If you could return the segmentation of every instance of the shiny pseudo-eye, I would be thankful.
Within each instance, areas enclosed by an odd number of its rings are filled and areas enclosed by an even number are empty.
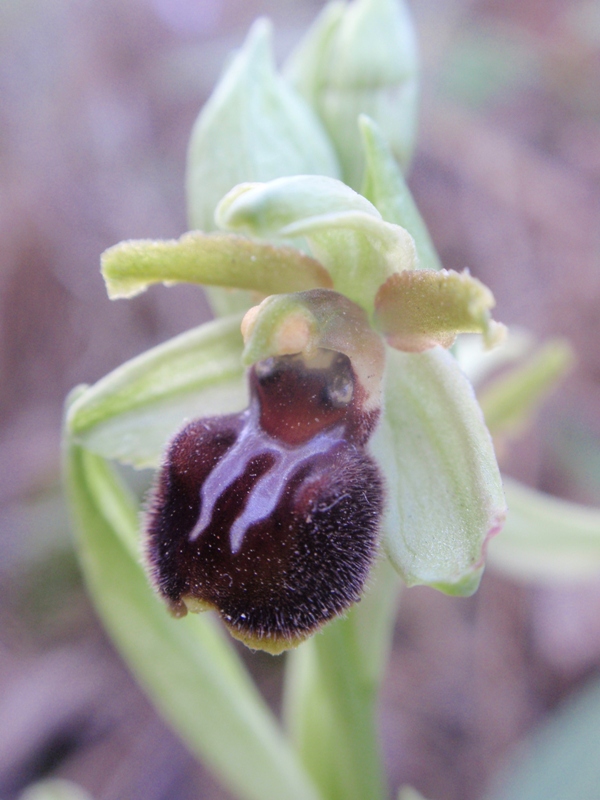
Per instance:
[[[302,355],[269,358],[256,364],[249,373],[251,399],[249,408],[239,414],[196,420],[183,429],[171,443],[154,491],[147,523],[147,557],[154,582],[175,615],[215,608],[233,635],[252,647],[276,653],[292,647],[359,600],[378,548],[378,530],[383,504],[383,489],[378,469],[364,447],[377,422],[378,411],[363,411],[365,396],[347,355],[320,349],[309,359]]]

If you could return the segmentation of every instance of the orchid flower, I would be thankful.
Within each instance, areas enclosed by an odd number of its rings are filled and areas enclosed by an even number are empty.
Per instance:
[[[407,585],[426,583],[451,593],[471,593],[479,583],[486,540],[500,529],[505,510],[500,478],[490,438],[469,383],[447,350],[460,332],[479,332],[490,346],[502,336],[502,327],[491,319],[492,294],[467,272],[421,269],[414,239],[402,226],[385,220],[372,202],[332,177],[296,176],[236,186],[219,202],[215,217],[221,233],[190,232],[177,241],[126,241],[103,255],[102,268],[110,297],[131,297],[153,284],[187,281],[246,290],[263,299],[241,318],[234,315],[206,325],[128,365],[87,391],[71,408],[69,422],[74,435],[88,448],[136,465],[156,464],[172,436],[153,497],[147,527],[149,568],[156,586],[175,614],[215,607],[233,634],[255,647],[276,652],[296,644],[360,598],[383,537],[383,548]],[[156,394],[186,398],[191,407],[165,420],[152,452],[145,425],[122,438],[123,414],[116,400],[161,360],[170,377],[157,383]],[[393,162],[373,122],[362,120],[372,199],[390,191],[377,176],[394,174]],[[115,410],[98,425],[90,409],[110,396]],[[187,376],[175,364],[183,358],[189,364]],[[302,238],[304,251],[292,246]]]
[[[205,286],[217,318],[137,356],[91,386],[77,387],[67,401],[65,432],[67,477],[83,568],[100,613],[124,655],[164,715],[240,797],[256,800],[385,797],[373,712],[393,618],[396,574],[408,585],[426,584],[451,594],[470,595],[480,582],[487,542],[501,528],[506,506],[492,441],[472,388],[450,350],[459,333],[479,334],[487,348],[501,340],[505,329],[492,319],[493,295],[472,275],[443,270],[395,158],[412,148],[416,71],[413,32],[398,0],[358,0],[347,7],[334,1],[289,60],[285,81],[273,68],[268,22],[258,21],[198,118],[190,142],[187,179],[190,231],[175,241],[124,241],[103,253],[102,271],[111,299],[132,297],[156,284],[193,283]],[[232,635],[254,648],[277,653],[292,647],[284,703],[292,723],[291,745],[248,679],[236,653],[207,615],[187,613],[214,609]],[[143,514],[112,464],[157,470]],[[385,58],[375,59],[367,87],[361,85],[366,55],[375,43]],[[400,102],[405,118],[402,132],[392,131]]]

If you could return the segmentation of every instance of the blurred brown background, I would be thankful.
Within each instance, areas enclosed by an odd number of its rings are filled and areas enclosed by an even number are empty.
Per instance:
[[[227,797],[155,715],[103,635],[83,591],[71,548],[59,483],[59,435],[63,397],[76,382],[92,382],[129,357],[205,319],[209,311],[199,289],[156,289],[131,302],[108,302],[97,268],[100,251],[124,238],[177,236],[186,229],[183,188],[186,144],[191,125],[231,49],[239,44],[253,16],[268,13],[276,23],[278,53],[286,54],[323,3],[306,0],[4,0],[0,5],[0,464],[0,797],[12,800],[26,784],[46,774],[78,780],[99,800],[180,800]],[[504,469],[533,486],[577,501],[600,505],[600,7],[595,0],[412,0],[422,46],[424,77],[421,134],[410,183],[447,268],[468,267],[496,293],[497,319],[526,326],[541,337],[562,333],[572,339],[579,365],[545,406],[532,430],[507,453]],[[391,786],[412,783],[432,800],[478,800],[516,741],[600,667],[600,581],[557,587],[525,586],[488,570],[477,596],[452,600],[427,589],[411,589],[403,597],[382,709],[382,733]],[[269,697],[276,697],[282,663],[265,655],[248,658]]]

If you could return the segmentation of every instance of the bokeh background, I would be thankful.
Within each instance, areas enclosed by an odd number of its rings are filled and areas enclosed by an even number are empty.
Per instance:
[[[49,774],[79,781],[99,800],[215,800],[229,797],[186,751],[151,708],[101,630],[80,582],[61,494],[59,442],[62,400],[73,384],[94,381],[127,358],[207,318],[209,312],[201,291],[193,287],[159,288],[129,302],[108,302],[98,271],[99,252],[123,238],[176,237],[186,229],[183,183],[187,139],[194,119],[228,57],[258,13],[275,20],[277,53],[285,55],[323,4],[311,0],[1,0],[0,17],[0,798],[13,800],[28,783]],[[577,366],[545,405],[530,431],[503,454],[503,469],[530,485],[572,500],[600,506],[600,6],[596,0],[412,0],[424,60],[420,139],[409,182],[447,268],[468,267],[496,293],[498,320],[527,327],[539,337],[567,335],[577,355]],[[523,737],[600,670],[600,578],[580,584],[526,585],[489,569],[473,599],[450,599],[423,587],[404,593],[382,702],[381,729],[391,786],[411,783],[432,800],[478,800]],[[282,660],[260,655],[246,657],[267,695],[276,706]]]

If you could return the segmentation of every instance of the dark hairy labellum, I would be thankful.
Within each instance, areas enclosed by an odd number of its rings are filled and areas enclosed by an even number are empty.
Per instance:
[[[197,420],[186,426],[172,441],[154,491],[147,526],[147,555],[152,576],[158,590],[176,615],[212,608],[217,610],[233,635],[252,647],[278,652],[295,645],[359,600],[378,547],[378,528],[383,506],[383,489],[377,466],[363,448],[377,423],[378,411],[363,411],[364,394],[347,356],[321,349],[313,356],[280,356],[257,363],[250,372],[251,403],[248,409],[238,414]]]

